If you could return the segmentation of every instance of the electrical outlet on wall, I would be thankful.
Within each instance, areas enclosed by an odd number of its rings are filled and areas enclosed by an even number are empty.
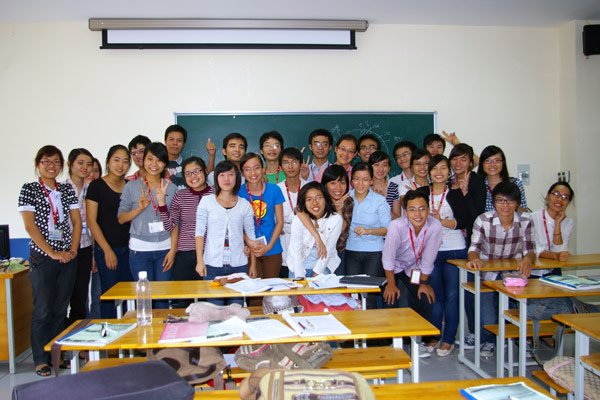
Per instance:
[[[528,164],[521,164],[517,165],[517,175],[524,185],[529,185],[530,183],[530,165]]]

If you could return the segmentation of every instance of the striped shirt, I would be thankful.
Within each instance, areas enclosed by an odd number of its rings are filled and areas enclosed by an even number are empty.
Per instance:
[[[177,245],[177,251],[188,251],[195,250],[196,211],[202,197],[205,195],[214,193],[214,189],[210,186],[205,187],[200,193],[189,188],[181,189],[175,193],[171,202],[170,207],[164,206],[159,206],[160,215],[164,228],[169,232],[173,230],[175,226],[179,226],[179,233]]]
[[[400,196],[399,195],[399,187],[396,183],[389,181],[388,182],[386,197],[386,201],[389,205],[391,210],[393,206],[393,202],[396,200],[399,200]]]
[[[522,182],[519,178],[509,177],[509,181],[517,185],[520,191],[521,195],[520,207],[527,210],[527,203],[526,199],[525,190]],[[486,198],[485,211],[493,211],[494,207],[492,199],[492,193],[493,189],[492,189],[489,184],[487,175],[484,179],[485,186],[487,190],[486,191]]]

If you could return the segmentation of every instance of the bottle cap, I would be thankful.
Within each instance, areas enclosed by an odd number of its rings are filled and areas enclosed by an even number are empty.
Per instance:
[[[147,271],[139,271],[138,276],[139,279],[147,279]]]

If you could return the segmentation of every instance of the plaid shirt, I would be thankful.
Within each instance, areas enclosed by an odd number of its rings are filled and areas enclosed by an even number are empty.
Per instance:
[[[495,210],[483,213],[474,221],[473,232],[469,252],[477,252],[482,260],[506,258],[520,258],[527,254],[534,251],[533,226],[530,214],[515,212],[512,226],[507,230],[504,229]]]
[[[522,182],[519,178],[509,177],[509,181],[517,185],[520,191],[521,195],[520,206],[524,209],[528,209],[526,198],[525,190]],[[492,190],[489,184],[487,175],[484,179],[486,190],[486,198],[485,211],[493,211],[494,207],[492,199]]]

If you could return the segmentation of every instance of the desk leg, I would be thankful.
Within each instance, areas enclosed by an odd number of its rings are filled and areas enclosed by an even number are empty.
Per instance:
[[[411,367],[412,383],[419,383],[419,340],[418,342],[419,337],[415,336],[411,336]],[[394,338],[394,347],[401,346],[402,342],[402,338]]]
[[[403,343],[403,339],[401,338],[393,338],[393,347],[396,348],[402,348]],[[397,370],[397,383],[403,383],[403,371],[404,370],[401,369]],[[417,352],[418,350],[418,345],[417,347]],[[417,359],[418,361],[418,356]],[[417,372],[418,374],[418,369]]]
[[[481,336],[480,320],[481,321],[480,309],[481,291],[481,277],[480,273],[474,273],[474,316],[474,334],[475,338],[474,351],[474,364],[476,372],[481,370],[480,364]]]
[[[122,303],[123,305],[123,300],[115,300],[116,314],[118,319],[121,319],[123,316],[123,310]]]
[[[15,360],[15,352],[14,321],[12,299],[12,279],[4,279],[5,283],[6,305],[7,333],[8,345],[9,367],[9,374],[15,374],[16,365]]]
[[[459,267],[459,331],[459,356],[458,358],[460,362],[465,356],[464,346],[465,330],[465,293],[466,289],[462,286],[467,282],[467,271]]]
[[[366,299],[367,296],[368,295],[360,293],[361,301],[362,310],[367,310],[367,306]]]
[[[527,337],[527,299],[519,299],[519,362],[518,364],[519,376],[526,377],[526,359],[527,351],[526,353]]]
[[[584,400],[584,377],[585,371],[582,364],[581,357],[589,354],[589,337],[579,331],[576,331],[575,336],[575,391],[574,389],[575,400]]]
[[[88,355],[89,353],[89,361],[98,361],[100,358],[99,350],[89,350]]]
[[[499,331],[497,336],[496,351],[496,375],[499,379],[504,377],[504,365],[505,361],[504,356],[504,348],[505,334],[506,322],[504,316],[504,311],[508,309],[508,297],[502,293],[499,293],[498,320],[499,327]],[[511,373],[512,376],[512,370]]]
[[[71,374],[75,374],[79,372],[79,351],[72,351],[72,357],[70,361],[70,370]]]

